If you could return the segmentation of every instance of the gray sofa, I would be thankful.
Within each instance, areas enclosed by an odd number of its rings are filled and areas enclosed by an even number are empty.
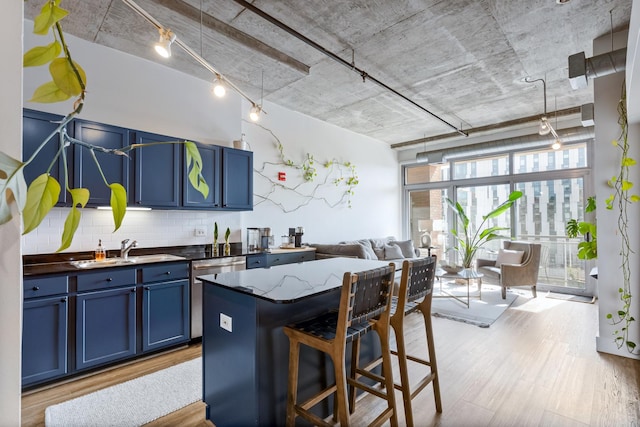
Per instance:
[[[420,256],[419,250],[414,247],[411,240],[400,241],[392,236],[381,238],[371,238],[340,242],[336,244],[309,244],[309,246],[316,248],[316,259],[330,258],[335,257],[348,257],[366,259],[379,260],[400,261],[407,258],[415,258]]]

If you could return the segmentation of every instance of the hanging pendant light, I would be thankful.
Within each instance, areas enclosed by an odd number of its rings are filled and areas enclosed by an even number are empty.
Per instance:
[[[258,105],[254,104],[253,104],[252,108],[251,108],[249,116],[251,120],[255,122],[259,120],[260,116],[261,109]]]

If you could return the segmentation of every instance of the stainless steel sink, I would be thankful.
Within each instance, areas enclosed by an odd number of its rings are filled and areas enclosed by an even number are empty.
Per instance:
[[[151,254],[153,255],[130,256],[129,255],[128,260],[134,263],[144,263],[159,262],[172,261],[185,260],[186,258],[179,256],[168,254]]]
[[[185,260],[186,258],[179,256],[168,254],[155,254],[151,255],[131,256],[127,258],[114,257],[101,260],[86,260],[72,261],[71,264],[75,267],[81,269],[89,269],[109,267],[123,265],[127,265],[160,262],[181,260]]]

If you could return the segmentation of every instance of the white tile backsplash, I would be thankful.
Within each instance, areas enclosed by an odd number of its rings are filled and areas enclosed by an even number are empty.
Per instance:
[[[230,241],[237,242],[242,241],[244,234],[241,228],[241,212],[192,211],[172,211],[162,210],[140,211],[128,211],[119,230],[114,233],[112,211],[87,208],[81,210],[82,216],[80,224],[70,247],[62,252],[94,251],[100,238],[106,250],[119,249],[122,239],[138,240],[138,247],[156,247],[212,243],[214,222],[218,221],[219,233],[219,241],[223,239],[224,231],[228,226],[232,231]],[[33,254],[52,253],[59,249],[64,223],[70,208],[54,208],[37,229],[22,237],[23,254]],[[201,228],[205,230],[205,237],[194,237],[194,228]]]

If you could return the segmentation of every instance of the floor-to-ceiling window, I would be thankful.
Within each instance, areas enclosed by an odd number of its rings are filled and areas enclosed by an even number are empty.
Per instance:
[[[566,238],[565,225],[570,218],[584,219],[584,207],[590,187],[588,178],[590,173],[588,158],[590,141],[579,141],[556,150],[546,147],[519,149],[515,146],[502,152],[478,155],[477,151],[467,156],[462,152],[440,164],[423,164],[405,165],[404,170],[407,231],[416,245],[426,254],[428,245],[435,248],[431,250],[445,263],[456,263],[452,232],[455,217],[445,201],[449,198],[461,204],[473,224],[480,224],[483,216],[504,201],[512,190],[518,190],[523,193],[514,210],[493,220],[490,225],[510,228],[505,233],[514,239],[540,242],[543,246],[539,275],[539,288],[582,294],[592,294],[586,272],[591,266],[576,257],[578,240]],[[484,258],[494,256],[501,244],[498,240],[487,244],[478,256]]]

